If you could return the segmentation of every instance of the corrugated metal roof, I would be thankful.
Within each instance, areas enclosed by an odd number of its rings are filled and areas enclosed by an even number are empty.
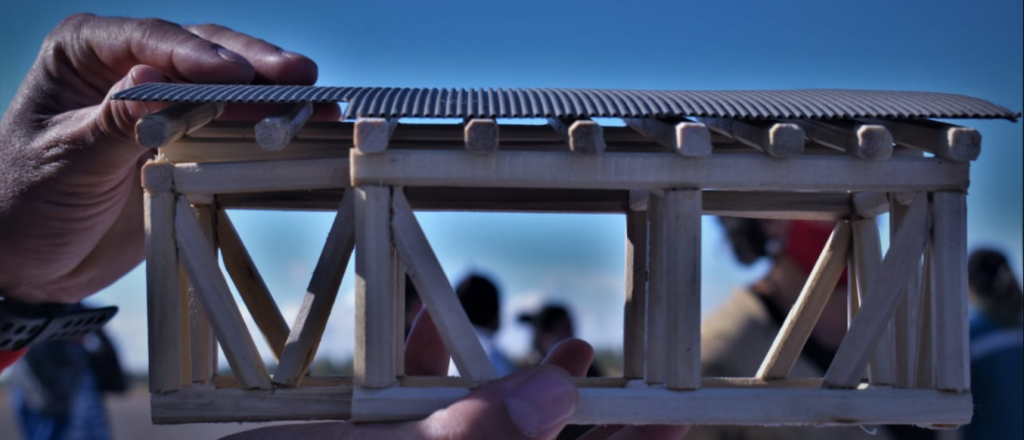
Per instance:
[[[348,102],[346,117],[492,117],[511,118],[552,117],[578,118],[583,117],[715,117],[745,119],[828,119],[873,118],[909,119],[914,118],[998,118],[1016,120],[1021,114],[984,100],[962,95],[926,92],[842,90],[829,89],[762,91],[663,91],[529,88],[501,89],[449,89],[427,88],[291,86],[216,85],[149,83],[118,93],[114,99],[150,101],[247,103],[252,102]]]

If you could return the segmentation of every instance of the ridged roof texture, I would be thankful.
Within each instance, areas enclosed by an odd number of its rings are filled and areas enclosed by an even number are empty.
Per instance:
[[[984,100],[962,95],[928,92],[838,90],[829,89],[764,91],[663,91],[531,88],[517,89],[448,89],[426,88],[216,85],[149,83],[120,92],[113,98],[127,100],[180,102],[275,103],[310,102],[348,102],[345,118],[366,117],[446,117],[467,118],[480,117],[523,118],[546,117],[569,118],[594,117],[636,117],[640,118],[711,117],[746,119],[838,119],[861,118],[910,119],[919,118],[998,118],[1016,121],[1021,114]]]

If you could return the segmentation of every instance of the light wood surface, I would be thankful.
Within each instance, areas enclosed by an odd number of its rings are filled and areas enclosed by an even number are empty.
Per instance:
[[[902,287],[909,281],[911,268],[915,261],[919,261],[927,241],[929,225],[928,203],[925,195],[921,194],[915,199],[907,213],[876,276],[866,290],[871,293],[867,300],[863,299],[847,334],[843,340],[825,376],[825,385],[834,388],[854,388],[859,384],[864,370],[872,357],[895,312],[897,302],[901,299]]]
[[[626,214],[625,273],[625,294],[623,344],[623,376],[627,378],[644,378],[644,342],[646,313],[648,216],[646,211],[629,210]]]
[[[970,390],[970,366],[968,302],[966,225],[967,219],[966,194],[949,192],[933,193],[932,210],[933,220],[931,261],[933,281],[932,288],[933,337],[935,342],[934,363],[936,387],[941,390],[961,391]]]
[[[201,295],[199,286],[186,277],[187,283],[183,283],[188,290],[189,306],[189,323],[191,371],[193,383],[207,383],[216,373],[218,369],[218,344],[210,321],[199,297]],[[208,251],[216,262],[217,259],[217,247],[216,220],[213,207],[209,205],[191,205],[195,216],[209,245]]]
[[[883,126],[875,124],[865,124],[852,121],[838,121],[792,120],[788,122],[797,124],[803,129],[807,138],[819,144],[845,152],[855,158],[871,160],[887,160],[892,156],[894,144],[891,133]]]
[[[270,378],[231,293],[215,259],[210,251],[212,245],[206,238],[198,221],[192,213],[190,206],[184,198],[179,197],[175,211],[175,227],[178,249],[190,280],[196,286],[197,298],[206,312],[211,318],[210,323],[217,339],[223,342],[222,348],[234,374],[245,388],[271,389]]]
[[[961,162],[977,160],[981,150],[981,134],[973,128],[963,127],[930,120],[903,120],[899,121],[875,119],[867,122],[885,127],[891,132],[896,144],[909,148],[930,152],[944,159]]]
[[[595,122],[590,120],[563,120],[555,118],[549,118],[548,123],[565,141],[569,146],[572,152],[578,154],[599,154],[605,151],[606,145],[603,133],[603,128]]]
[[[355,212],[353,191],[347,191],[337,209],[337,213],[304,296],[273,379],[275,383],[291,386],[298,386],[305,375],[319,346],[338,292],[345,270],[352,255],[356,240],[355,233]]]
[[[174,220],[175,196],[172,192],[145,191],[144,196],[147,273],[146,271],[148,339],[150,365],[149,372],[149,390],[155,393],[177,390],[191,381],[191,374],[185,364],[189,359],[184,345],[188,339],[188,329],[182,325],[182,313],[188,309],[180,294],[179,273],[179,263],[175,240]],[[158,164],[150,163],[145,166],[149,169],[158,167],[169,168],[171,164]]]
[[[395,315],[396,304],[393,285],[391,217],[391,188],[367,185],[354,188],[355,225],[356,255],[356,341],[354,367],[355,382],[359,387],[376,388],[389,387],[395,383],[397,376],[394,352],[397,339],[394,334],[396,329],[391,320]]]
[[[217,210],[217,226],[218,244],[220,248],[224,265],[246,307],[276,359],[280,360],[290,331],[287,322],[280,311],[256,266],[228,215],[224,210]]]
[[[851,230],[848,222],[840,221],[836,225],[803,288],[796,302],[792,307],[758,371],[756,377],[763,380],[778,380],[788,378],[827,303],[834,293],[839,279],[845,269],[851,241]]]
[[[701,192],[697,190],[681,190],[666,190],[660,215],[665,217],[668,278],[667,336],[668,358],[666,384],[667,388],[691,390],[699,388],[701,381],[700,340],[701,330]]]
[[[146,115],[139,119],[136,124],[136,141],[145,148],[158,148],[169,144],[196,130],[219,116],[222,112],[224,107],[223,103],[188,103],[183,102],[173,104],[157,112]]]
[[[258,145],[265,150],[280,151],[284,149],[309,119],[314,111],[312,103],[307,102],[287,105],[278,112],[268,116],[255,125],[255,137]]]
[[[352,154],[352,184],[385,184],[405,186],[555,188],[600,189],[702,188],[757,191],[884,191],[961,190],[969,184],[969,165],[922,158],[895,157],[886,161],[853,161],[846,157],[809,156],[779,161],[762,155],[714,155],[699,159],[685,158],[673,153],[617,153],[580,157],[562,153],[501,151],[487,155],[471,155],[464,152],[392,150],[382,154]]]
[[[386,150],[397,125],[399,120],[392,118],[388,119],[380,118],[359,118],[355,124],[353,139],[353,143],[356,149],[365,154],[371,154],[380,153]]]
[[[466,149],[471,153],[484,154],[497,151],[499,144],[499,127],[495,120],[491,119],[471,119],[465,124],[464,133],[464,141]]]
[[[215,194],[341,188],[348,187],[350,166],[347,158],[335,159],[310,159],[274,162],[230,163],[211,163],[207,164],[191,163],[179,164],[175,166],[174,175],[176,192],[184,194],[196,193],[207,194]]]
[[[853,257],[856,261],[856,272],[852,275],[857,278],[857,283],[861,302],[870,301],[877,292],[867,290],[873,283],[878,274],[882,261],[881,241],[876,218],[851,221],[853,236]],[[885,385],[890,386],[895,384],[896,369],[895,360],[895,342],[893,334],[893,323],[889,322],[886,329],[877,345],[869,367],[870,378],[873,385]],[[907,267],[912,268],[916,266],[911,262]],[[905,290],[905,286],[900,286],[900,290]]]
[[[694,122],[687,120],[670,122],[657,119],[643,118],[625,118],[625,123],[631,128],[655,142],[675,152],[684,157],[702,157],[712,154],[711,132],[705,124]]]
[[[648,286],[646,306],[645,352],[644,379],[647,384],[664,383],[668,372],[668,323],[671,318],[668,314],[670,289],[670,272],[673,269],[668,266],[668,255],[669,237],[666,222],[669,218],[663,214],[665,201],[662,193],[652,191],[648,211],[649,221]]]
[[[696,118],[712,130],[731,137],[743,144],[756,149],[776,159],[784,159],[791,158],[801,155],[804,150],[805,138],[803,130],[796,124],[765,121],[744,121],[735,119],[719,118]]]

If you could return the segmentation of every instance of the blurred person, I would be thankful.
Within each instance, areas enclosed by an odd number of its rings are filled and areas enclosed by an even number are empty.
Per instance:
[[[479,274],[471,274],[458,283],[455,290],[460,302],[482,345],[484,350],[499,376],[505,376],[512,373],[516,370],[514,364],[502,350],[495,344],[495,334],[500,328],[500,296],[497,286],[488,278]],[[449,369],[450,374],[458,375],[458,371],[453,361]]]
[[[561,341],[575,337],[574,324],[571,314],[567,308],[561,305],[553,304],[547,304],[534,314],[525,313],[519,314],[518,321],[528,324],[533,328],[532,351],[526,361],[528,365],[535,365],[545,358],[553,347]],[[587,377],[602,377],[599,368],[592,363],[587,372]]]
[[[1022,323],[1022,289],[1005,256],[1000,252],[988,249],[979,249],[971,254],[968,263],[969,297],[973,307],[970,325],[971,363],[971,387],[975,408],[971,423],[962,429],[963,437],[967,440],[1024,438],[1021,418],[1024,413],[1024,377],[1021,373],[1024,369],[1024,327]]]
[[[127,389],[127,383],[119,362],[116,350],[104,332],[101,330],[72,339],[46,341],[32,346],[21,361],[12,368],[12,401],[21,425],[21,430],[26,440],[107,440],[112,437],[103,396],[108,393],[124,393]]]
[[[311,59],[254,37],[214,24],[184,26],[157,19],[133,19],[77,14],[64,19],[47,36],[36,59],[0,121],[0,312],[15,303],[47,313],[76,303],[113,283],[144,260],[145,245],[140,168],[155,153],[136,144],[134,126],[140,118],[167,104],[112,100],[115,93],[146,83],[173,82],[219,84],[314,85],[319,69]],[[552,439],[561,430],[577,408],[578,394],[570,375],[583,375],[593,358],[592,348],[583,341],[567,340],[554,349],[545,363],[477,388],[465,398],[416,422],[383,424],[324,423],[280,426],[246,432],[232,438],[285,439],[434,439],[457,440],[487,437],[494,439]],[[422,375],[442,375],[449,360],[437,331],[421,312],[419,332],[414,324],[406,349],[406,372]],[[668,439],[681,437],[687,427],[646,426],[600,431],[601,439],[614,434],[617,439]],[[256,121],[274,109],[266,106],[227,106],[222,118]],[[313,119],[338,122],[341,110],[334,103],[315,106]],[[0,347],[0,369],[22,356],[25,350]],[[24,338],[31,344],[38,332]]]
[[[748,219],[722,217],[721,221],[736,257],[741,264],[748,265],[765,258],[770,260],[771,266],[767,274],[748,287],[736,290],[718,309],[702,320],[701,358],[704,377],[754,377],[790,310],[797,299],[834,227],[834,223],[826,222]],[[724,440],[815,439],[841,440],[850,439],[934,439],[933,431],[903,426],[885,426],[870,434],[858,427],[788,427],[695,426],[687,439],[720,439]],[[825,307],[790,375],[794,378],[821,378],[824,374],[847,331],[847,281],[844,273]]]

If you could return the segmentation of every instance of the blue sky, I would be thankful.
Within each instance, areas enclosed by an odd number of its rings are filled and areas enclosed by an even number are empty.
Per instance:
[[[966,0],[822,2],[818,1],[624,2],[601,1],[313,2],[294,0],[287,2],[133,2],[95,1],[0,2],[0,108],[5,110],[49,30],[63,17],[76,12],[160,18],[187,24],[216,22],[312,57],[320,64],[320,84],[455,87],[589,87],[659,89],[747,89],[836,88],[944,91],[977,96],[1018,111],[1024,108],[1021,1]],[[598,346],[615,348],[621,325],[624,218],[617,216],[586,215],[426,214],[419,216],[448,274],[454,279],[476,268],[495,275],[505,293],[506,319],[499,341],[514,353],[525,349],[525,330],[512,321],[515,311],[534,307],[547,296],[568,304],[581,316],[577,331]],[[973,165],[969,209],[969,245],[999,247],[1010,254],[1018,277],[1022,271],[1022,125],[1001,121],[961,121],[984,133],[982,157]],[[232,216],[290,321],[307,281],[332,218],[325,214],[232,212]],[[131,367],[145,366],[144,275],[139,268],[97,296],[95,301],[120,304],[124,311],[111,325]],[[754,279],[763,266],[745,270],[733,264],[715,222],[705,219],[704,310],[716,305],[733,287]],[[343,358],[351,352],[352,276],[348,273],[322,351],[333,357]]]

